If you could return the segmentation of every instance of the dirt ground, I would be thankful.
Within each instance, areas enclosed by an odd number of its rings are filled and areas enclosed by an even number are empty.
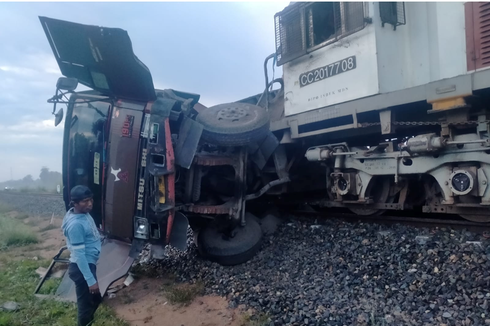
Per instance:
[[[248,325],[246,314],[240,310],[228,308],[228,303],[225,298],[217,296],[198,296],[189,304],[185,306],[170,304],[162,290],[162,283],[169,280],[158,278],[143,278],[137,279],[127,287],[115,293],[115,297],[111,298],[105,297],[103,301],[114,310],[118,316],[127,321],[133,326],[244,326]],[[50,260],[65,243],[60,227],[62,218],[48,218],[30,217],[23,220],[27,224],[34,228],[39,233],[40,239],[39,243],[25,247],[13,249],[18,257],[25,257],[33,259],[44,258]],[[15,212],[10,213],[15,216]]]
[[[162,279],[140,279],[131,284],[130,286],[118,292],[116,297],[106,301],[116,312],[118,316],[136,326],[163,326],[167,325],[178,326],[239,326],[243,325],[243,316],[235,310],[227,309],[227,302],[224,298],[216,296],[201,296],[196,298],[192,303],[187,306],[178,306],[170,304],[160,290]]]
[[[61,226],[62,219],[54,217],[50,218],[29,217],[21,220],[26,224],[32,227],[38,234],[40,241],[36,244],[26,246],[10,248],[9,252],[14,253],[13,257],[37,259],[42,258],[50,260],[56,255],[61,247],[65,245],[65,241],[60,228]],[[20,213],[14,211],[7,214],[14,218],[23,215]]]

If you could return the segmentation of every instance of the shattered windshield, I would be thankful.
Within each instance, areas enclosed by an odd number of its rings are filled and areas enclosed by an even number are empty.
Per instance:
[[[105,144],[108,137],[108,131],[107,122],[110,115],[111,104],[109,102],[97,101],[98,102],[79,99],[74,103],[70,121],[68,155],[67,159],[68,169],[68,181],[70,189],[76,185],[85,185],[89,187],[94,194],[94,206],[91,214],[99,227],[101,227],[102,217],[103,182],[102,177],[106,151]]]

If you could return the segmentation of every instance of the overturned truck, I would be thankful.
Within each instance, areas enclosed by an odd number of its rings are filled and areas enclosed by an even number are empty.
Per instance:
[[[42,17],[41,22],[64,77],[58,80],[56,94],[48,101],[54,103],[55,123],[59,124],[63,117],[63,110],[56,112],[56,104],[66,104],[63,150],[63,195],[67,209],[70,202],[69,191],[75,185],[82,184],[91,188],[94,194],[94,206],[92,214],[100,230],[112,240],[130,243],[125,250],[134,258],[147,243],[151,244],[151,253],[154,258],[163,257],[165,245],[170,245],[182,249],[186,247],[188,225],[195,231],[199,251],[206,258],[228,265],[239,264],[251,258],[261,245],[262,231],[256,218],[245,213],[246,201],[261,196],[271,185],[264,186],[255,193],[247,194],[247,184],[258,183],[249,171],[263,167],[278,145],[278,141],[270,130],[269,116],[264,108],[244,103],[225,104],[207,108],[199,103],[199,95],[173,90],[156,90],[147,67],[134,56],[127,32],[120,29],[89,26]],[[79,82],[93,90],[74,92]],[[128,262],[121,258],[125,267]]]
[[[239,101],[207,108],[199,102],[199,95],[169,89],[155,90],[149,69],[133,54],[130,38],[125,30],[83,25],[42,17],[41,22],[63,75],[50,102],[67,104],[63,150],[63,194],[67,205],[69,189],[76,184],[85,184],[95,192],[93,217],[107,238],[128,243],[126,253],[133,258],[145,244],[150,243],[154,257],[162,256],[165,245],[185,248],[188,225],[195,231],[199,251],[205,257],[223,264],[239,264],[251,258],[260,247],[262,235],[259,221],[246,211],[254,202],[273,195],[285,201],[350,210],[359,215],[377,215],[389,210],[416,210],[421,213],[456,214],[475,222],[490,223],[490,146],[489,139],[490,57],[488,50],[487,3],[317,2],[313,3],[293,3],[275,16],[276,52],[265,59],[265,92]],[[283,68],[283,77],[269,81],[267,67],[271,59]],[[89,87],[90,91],[74,92],[78,82]],[[57,125],[61,122],[64,112],[53,109]]]

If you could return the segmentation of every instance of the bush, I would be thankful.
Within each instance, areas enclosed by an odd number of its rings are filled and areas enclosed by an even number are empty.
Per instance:
[[[24,245],[38,242],[37,236],[28,226],[17,220],[4,216],[0,216],[0,248],[3,248],[13,246]]]
[[[6,205],[0,203],[0,214],[11,212],[13,209],[9,207]]]
[[[14,312],[0,310],[0,326],[52,325],[61,326],[73,326],[76,319],[77,311],[75,304],[64,302],[60,302],[50,299],[43,300],[35,297],[33,293],[35,287],[39,281],[39,277],[35,271],[40,266],[47,267],[50,261],[16,260],[8,257],[0,266],[0,303],[8,301],[12,301],[16,302],[20,305],[20,309]],[[94,326],[128,326],[128,324],[115,316],[114,312],[103,303],[97,311]],[[60,280],[50,280],[45,283],[41,289],[41,293],[46,293],[53,294]]]
[[[169,301],[173,304],[187,305],[191,303],[196,297],[204,293],[204,284],[200,283],[190,284],[185,283],[181,284],[174,284],[168,288],[164,288],[165,295]]]
[[[40,185],[37,189],[37,192],[44,193],[48,192],[46,188],[41,186]]]

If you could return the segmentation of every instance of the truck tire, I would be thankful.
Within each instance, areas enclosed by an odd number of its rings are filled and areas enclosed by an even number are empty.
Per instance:
[[[249,260],[257,253],[261,246],[262,242],[262,229],[257,220],[250,217],[244,227],[238,226],[236,234],[233,238],[225,238],[223,233],[221,233],[216,225],[211,224],[200,230],[197,239],[198,250],[203,258],[216,262],[222,265],[228,266],[242,264]]]
[[[203,125],[202,139],[214,145],[227,146],[243,146],[256,141],[260,141],[264,139],[269,131],[269,116],[264,108],[250,104],[244,103],[226,103],[207,108],[197,115],[196,121]]]

